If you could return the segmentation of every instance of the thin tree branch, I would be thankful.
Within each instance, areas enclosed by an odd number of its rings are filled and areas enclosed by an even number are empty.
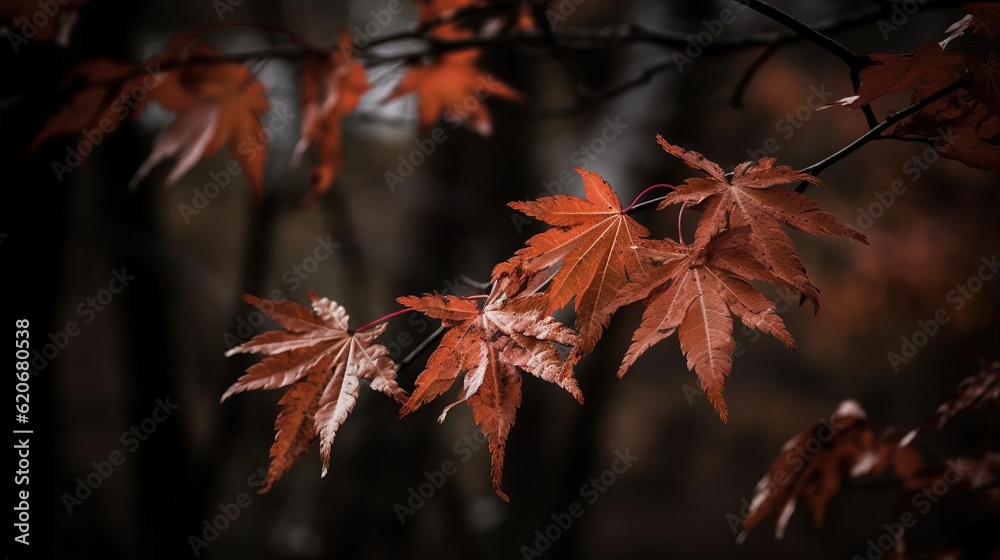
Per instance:
[[[760,0],[734,0],[784,25],[805,39],[821,47],[842,60],[853,70],[859,69],[868,64],[867,58],[849,49],[820,31],[799,20],[787,13]]]
[[[908,142],[921,143],[931,145],[935,142],[934,138],[915,137],[911,137],[894,134],[888,134],[874,137],[872,141],[889,140],[903,142]]]
[[[603,49],[613,48],[634,42],[650,44],[656,46],[676,48],[689,46],[690,33],[667,30],[653,30],[637,24],[626,24],[595,26],[581,26],[565,28],[559,32],[559,36],[565,40],[577,39],[587,41],[601,40],[612,41],[612,45]],[[795,31],[775,31],[754,33],[735,36],[719,36],[710,46],[704,47],[705,53],[716,54],[732,52],[748,47],[767,45],[774,43],[786,43],[806,39]],[[812,29],[823,34],[835,33],[868,22],[875,21],[887,14],[886,10],[876,5],[866,8],[831,17],[809,24]],[[921,11],[949,8],[959,4],[959,0],[928,0],[921,6]],[[573,50],[594,50],[598,47],[587,47],[581,46]]]
[[[968,82],[964,80],[959,80],[934,93],[917,103],[890,115],[883,121],[847,146],[824,159],[803,169],[803,172],[816,176],[824,170],[852,153],[869,142],[877,140],[894,140],[920,142],[926,140],[895,135],[881,135],[880,133],[934,102],[963,87],[967,86]],[[657,205],[667,197],[663,196],[634,204],[622,212],[629,214]],[[810,183],[803,182],[795,189],[801,194]]]
[[[483,13],[496,7],[489,6],[464,7],[446,20],[435,20],[416,29],[392,34],[377,38],[357,50],[369,63],[410,62],[432,54],[472,47],[487,47],[513,44],[544,47],[552,45],[542,32],[522,31],[503,35],[455,41],[426,39],[425,31],[474,12]],[[810,39],[834,50],[844,58],[852,58],[853,53],[826,35],[877,19],[887,13],[884,7],[874,6],[815,22],[810,26],[758,0],[737,0],[793,28],[792,32],[785,31],[754,33],[736,36],[721,36],[703,50],[707,54],[724,54],[755,46],[781,44],[803,39]],[[582,53],[605,51],[628,43],[644,43],[674,49],[688,46],[691,33],[650,29],[634,24],[568,27],[553,33],[555,43],[562,51]],[[160,69],[170,69],[185,65],[243,62],[265,58],[277,58],[295,61],[304,59],[310,54],[327,55],[340,47],[320,48],[307,44],[294,33],[286,32],[296,43],[241,53],[226,53],[214,56],[198,56],[161,63]],[[421,38],[426,46],[413,51],[383,56],[368,53],[377,47],[394,42]],[[118,79],[89,82],[79,80],[74,84],[76,88],[117,85],[129,78],[141,75],[148,71],[140,61],[135,69]],[[957,0],[926,0],[920,11],[951,7],[958,4]],[[610,93],[599,93],[591,96],[599,100],[626,90],[624,86],[612,88]],[[278,26],[254,25],[272,31],[279,31]],[[670,68],[662,65],[653,74]],[[856,64],[865,59],[857,54]],[[205,28],[206,33],[219,26]]]
[[[878,125],[879,121],[875,115],[873,110],[870,105],[866,103],[861,108],[862,112],[865,117],[870,129],[875,127]],[[851,69],[851,80],[854,93],[858,93],[861,85],[860,74],[860,69]]]
[[[442,335],[445,327],[441,324],[429,337],[424,340],[411,352],[394,366],[394,371],[397,373],[414,361],[429,345]]]
[[[758,72],[777,52],[782,44],[777,42],[769,45],[763,50],[745,70],[740,80],[737,84],[730,99],[730,104],[735,108],[743,108],[743,98],[747,89]]]
[[[654,30],[634,24],[568,27],[552,33],[558,47],[564,51],[584,53],[603,50],[630,43],[645,43],[672,49],[689,46],[690,34],[685,32]],[[426,46],[415,50],[391,55],[369,55],[364,58],[373,63],[409,61],[433,54],[473,47],[513,45],[547,47],[546,33],[538,31],[522,31],[495,36],[458,40],[426,39],[425,31],[441,23],[433,22],[419,28],[380,37],[357,49],[358,53],[367,53],[381,46],[398,41],[422,39]],[[169,69],[188,64],[216,64],[230,62],[243,62],[264,58],[278,58],[295,61],[304,59],[309,54],[329,54],[339,49],[339,45],[328,48],[321,48],[300,42],[241,53],[225,53],[213,56],[194,56],[181,60],[168,61],[160,65],[160,69]],[[796,32],[779,31],[720,37],[703,50],[708,54],[723,54],[750,47],[795,41],[806,37]],[[812,28],[819,34],[839,31],[881,17],[883,10],[873,7],[816,22]],[[928,0],[922,9],[926,10],[954,5],[950,0]],[[142,74],[147,69],[138,67],[124,78]],[[109,85],[121,80],[92,82],[88,85]]]
[[[941,89],[918,102],[888,116],[885,120],[845,147],[824,159],[803,169],[802,172],[816,176],[824,170],[852,153],[869,142],[879,137],[880,133],[934,102],[967,85],[967,81],[959,80]],[[803,182],[796,188],[796,192],[804,192],[809,182]]]

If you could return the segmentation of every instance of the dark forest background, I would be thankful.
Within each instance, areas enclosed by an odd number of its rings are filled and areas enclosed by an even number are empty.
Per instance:
[[[512,503],[503,503],[491,490],[485,448],[463,462],[454,445],[477,430],[466,407],[456,407],[442,425],[435,422],[445,399],[398,422],[396,403],[366,388],[334,446],[330,474],[322,479],[315,449],[264,496],[255,494],[247,479],[266,464],[279,392],[251,392],[219,404],[219,397],[253,360],[225,357],[227,334],[243,338],[253,310],[239,299],[243,292],[270,297],[274,289],[303,304],[309,287],[347,307],[356,326],[397,309],[396,296],[468,287],[458,275],[486,281],[494,264],[509,257],[539,226],[516,227],[506,202],[534,198],[573,165],[572,153],[602,134],[608,118],[629,125],[587,167],[602,174],[627,202],[649,184],[680,182],[692,173],[656,146],[655,133],[730,167],[774,137],[780,163],[802,168],[834,152],[867,130],[861,114],[834,109],[810,113],[788,139],[778,122],[806,103],[814,87],[849,96],[850,80],[842,63],[814,45],[797,41],[784,46],[756,75],[738,109],[728,102],[741,76],[761,48],[699,57],[682,70],[660,73],[643,86],[561,117],[541,117],[524,105],[488,100],[496,131],[490,139],[456,129],[402,185],[390,190],[384,176],[428,134],[417,129],[413,98],[382,107],[377,101],[403,72],[398,65],[368,76],[379,88],[346,123],[344,166],[334,187],[313,207],[301,208],[310,166],[289,167],[298,119],[271,142],[263,200],[256,205],[241,175],[187,223],[179,209],[231,160],[225,149],[200,162],[176,186],[161,188],[170,166],[162,165],[132,193],[126,186],[171,116],[158,109],[122,126],[61,182],[51,168],[77,140],[63,137],[28,155],[28,143],[63,100],[57,86],[74,64],[99,56],[139,61],[162,48],[172,33],[219,21],[213,2],[93,0],[84,6],[68,48],[38,43],[2,52],[4,197],[1,251],[7,281],[4,320],[30,316],[33,339],[42,344],[73,320],[82,328],[33,381],[33,547],[49,548],[53,557],[190,558],[190,538],[243,493],[252,501],[199,555],[208,558],[515,558],[580,495],[580,485],[611,466],[618,450],[639,458],[542,556],[556,558],[851,558],[894,519],[891,488],[850,488],[834,500],[823,528],[814,528],[805,510],[796,513],[783,540],[775,541],[769,521],[738,546],[726,515],[737,514],[784,441],[853,398],[865,407],[874,426],[908,429],[923,421],[958,382],[995,356],[1000,285],[994,280],[959,309],[947,294],[970,278],[1000,245],[998,176],[948,160],[936,161],[914,181],[904,170],[923,144],[884,142],[870,144],[823,174],[824,186],[807,194],[851,225],[898,178],[908,187],[867,230],[870,247],[830,238],[794,237],[812,278],[822,291],[820,313],[792,304],[782,315],[800,348],[794,354],[772,339],[737,337],[746,347],[725,387],[731,421],[724,425],[701,395],[674,338],[651,350],[621,382],[614,375],[641,313],[631,308],[618,314],[597,351],[576,369],[587,405],[530,376],[507,449],[504,485]],[[668,55],[660,48],[633,46],[558,62],[529,49],[487,49],[482,65],[544,107],[566,107],[573,101],[563,64],[594,90],[621,82]],[[335,44],[340,26],[364,26],[384,0],[326,2],[242,0],[224,20],[282,25],[319,44]],[[638,22],[651,27],[696,33],[727,6],[725,2],[587,1],[559,26]],[[940,40],[961,9],[921,9],[886,40],[873,20],[835,35],[858,52],[909,52],[923,39]],[[948,454],[981,454],[996,412],[971,413],[932,439]],[[260,71],[271,101],[298,115],[298,63],[272,59]],[[953,317],[908,363],[894,369],[886,358],[942,307]],[[459,470],[402,525],[394,508],[448,459]],[[870,6],[867,1],[774,2],[809,23]],[[117,450],[125,459],[70,515],[62,497]],[[86,324],[77,308],[123,269],[136,278]],[[269,46],[276,37],[249,27],[212,35],[212,41],[231,53]],[[121,435],[150,417],[160,398],[180,407],[132,452]],[[399,359],[432,330],[403,320],[392,321],[386,341],[412,341],[391,348]],[[286,274],[313,254],[318,238],[339,244],[298,286]],[[727,35],[780,29],[760,14],[739,11]],[[638,217],[662,235],[674,235],[675,211]],[[416,11],[406,2],[385,33],[413,27]],[[401,371],[401,384],[411,388],[423,359]],[[583,194],[576,180],[564,192]]]

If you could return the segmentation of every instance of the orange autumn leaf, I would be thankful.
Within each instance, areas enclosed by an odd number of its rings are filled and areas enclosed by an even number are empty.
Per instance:
[[[492,484],[499,497],[509,501],[501,486],[506,439],[515,420],[515,413],[521,402],[521,379],[519,369],[564,388],[582,403],[582,395],[574,379],[563,375],[565,363],[555,344],[574,345],[577,339],[573,331],[546,315],[544,296],[538,294],[512,298],[496,288],[480,307],[476,300],[433,294],[398,298],[401,304],[443,322],[446,331],[437,348],[428,359],[425,370],[418,376],[415,390],[400,412],[401,418],[446,392],[463,373],[464,379],[457,401],[446,408],[439,418],[442,422],[449,408],[465,401],[472,407],[474,418],[488,440],[491,457]]]
[[[535,17],[536,4],[543,3],[536,0],[528,2],[501,0],[415,0],[420,10],[419,22],[427,37],[437,40],[457,40],[474,36],[491,37],[503,32],[533,30],[539,29]]]
[[[454,127],[465,123],[482,136],[492,135],[492,121],[485,103],[488,98],[497,97],[520,102],[524,97],[517,91],[474,65],[479,54],[477,48],[446,53],[433,62],[411,66],[400,82],[386,100],[391,100],[413,93],[418,96],[418,114],[420,126],[425,129],[441,118]]]
[[[306,204],[313,202],[329,189],[343,163],[342,143],[343,123],[345,116],[356,109],[361,98],[370,86],[363,66],[353,58],[355,53],[353,40],[347,31],[341,33],[339,47],[330,54],[310,53],[305,60],[302,73],[300,103],[302,114],[301,137],[295,148],[293,161],[297,162],[299,157],[312,145],[316,145],[316,159],[311,176],[311,188]]]
[[[177,158],[164,184],[169,187],[201,160],[227,145],[259,197],[262,191],[266,150],[261,117],[270,107],[263,84],[252,75],[244,64],[232,62],[212,62],[204,60],[221,54],[215,47],[199,41],[191,32],[174,36],[164,51],[139,64],[98,60],[81,64],[72,75],[78,91],[67,104],[48,120],[31,144],[32,151],[55,137],[72,134],[103,135],[115,133],[123,120],[139,115],[151,101],[178,115],[154,143],[153,150],[130,181],[130,188],[135,188],[157,164],[167,159]]]
[[[724,422],[728,421],[728,413],[722,393],[725,378],[731,373],[734,347],[732,315],[739,317],[746,326],[770,334],[781,341],[790,349],[795,350],[795,345],[773,303],[748,282],[755,280],[771,280],[766,274],[753,274],[759,267],[751,255],[736,253],[715,253],[713,244],[724,245],[735,240],[744,244],[748,233],[747,226],[719,236],[705,247],[681,245],[668,239],[640,241],[638,250],[650,263],[645,272],[636,275],[631,283],[624,287],[615,303],[621,305],[645,298],[646,308],[640,325],[633,335],[632,342],[618,371],[621,378],[636,360],[652,346],[676,332],[689,369],[695,371],[700,380],[702,389]],[[743,271],[745,277],[733,271]]]
[[[422,24],[428,24],[437,21],[444,21],[452,18],[461,10],[471,7],[485,5],[485,2],[478,0],[413,0],[418,7],[419,13],[418,21]]]
[[[488,4],[483,0],[413,0],[418,8],[418,20],[427,37],[439,40],[454,40],[472,37],[472,31],[461,20],[461,16],[472,9],[484,7]]]
[[[242,353],[267,354],[266,358],[250,367],[222,396],[221,401],[243,391],[290,387],[279,402],[283,407],[275,423],[276,437],[270,451],[271,462],[260,493],[266,493],[295,463],[303,458],[315,440],[319,438],[323,477],[329,469],[330,448],[338,431],[354,408],[362,379],[370,380],[372,389],[383,392],[402,403],[407,394],[397,385],[393,362],[386,347],[374,342],[386,327],[385,323],[360,333],[349,330],[346,310],[335,302],[318,296],[310,290],[312,310],[293,302],[264,300],[247,295],[244,300],[262,311],[286,330],[265,332],[226,352],[226,356]]]
[[[581,338],[574,350],[571,361],[590,352],[609,323],[611,316],[620,306],[615,300],[631,275],[643,271],[643,264],[636,251],[636,244],[650,232],[633,218],[624,213],[620,199],[600,175],[582,168],[576,168],[584,183],[586,198],[562,195],[524,202],[513,202],[508,206],[556,227],[532,237],[505,267],[516,266],[528,273],[545,273],[562,262],[545,293],[548,299],[547,312],[553,312],[575,298],[576,328]]]
[[[717,165],[700,154],[671,144],[657,134],[657,141],[666,152],[684,161],[689,167],[703,172],[708,176],[687,179],[663,200],[658,209],[677,204],[703,209],[695,235],[695,244],[704,245],[724,231],[743,228],[748,237],[741,242],[748,251],[753,251],[757,260],[771,274],[765,280],[801,293],[818,308],[818,290],[809,280],[791,239],[782,229],[782,224],[813,235],[835,235],[849,237],[867,244],[867,238],[859,231],[843,223],[833,215],[823,211],[810,198],[782,186],[804,181],[816,185],[820,184],[816,177],[785,166],[775,165],[775,158],[763,158],[757,162],[740,163],[729,176]]]
[[[50,117],[32,142],[30,148],[33,152],[42,144],[60,136],[79,135],[101,136],[116,133],[123,121],[140,116],[150,102],[154,102],[173,112],[183,112],[197,104],[198,92],[190,88],[200,75],[204,79],[204,69],[180,68],[183,60],[197,54],[212,54],[204,44],[198,44],[192,33],[183,33],[173,37],[164,51],[154,54],[140,64],[101,59],[81,63],[69,75],[66,81],[67,89],[76,89],[75,93],[59,111]]]
[[[164,98],[164,104],[180,113],[166,130],[157,137],[151,153],[140,166],[130,183],[130,188],[135,188],[156,165],[169,158],[177,159],[163,184],[167,188],[177,181],[200,160],[213,154],[227,144],[234,160],[239,163],[258,199],[262,196],[264,167],[266,158],[266,140],[261,122],[261,115],[271,110],[263,83],[254,77],[245,65],[238,63],[192,63],[172,72],[171,80],[179,80],[181,87],[177,89],[182,94]],[[217,49],[204,43],[196,43],[183,48],[188,56],[212,57],[220,53]]]

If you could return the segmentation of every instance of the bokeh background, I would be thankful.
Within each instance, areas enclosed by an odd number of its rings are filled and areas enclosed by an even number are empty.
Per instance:
[[[13,289],[5,297],[5,319],[30,315],[36,342],[76,320],[82,328],[32,382],[36,435],[32,489],[37,542],[57,557],[194,558],[189,536],[201,537],[222,503],[251,500],[199,556],[209,558],[518,558],[572,501],[584,503],[584,514],[541,555],[554,558],[851,558],[895,518],[892,486],[847,489],[833,501],[823,528],[814,528],[805,510],[794,514],[785,538],[777,542],[767,521],[738,546],[729,522],[786,439],[832,413],[844,398],[860,401],[875,429],[920,424],[959,381],[996,356],[1000,281],[991,281],[959,310],[947,296],[1000,247],[998,175],[940,159],[913,181],[903,165],[925,150],[924,144],[874,142],[825,172],[810,196],[851,225],[898,178],[908,187],[867,229],[870,247],[835,239],[793,235],[822,299],[820,313],[792,304],[781,314],[800,347],[794,354],[767,337],[736,335],[746,348],[725,387],[731,421],[724,425],[701,395],[673,337],[648,352],[621,382],[613,376],[642,311],[631,307],[617,314],[599,348],[576,369],[587,405],[530,376],[507,448],[504,485],[512,503],[500,501],[490,487],[486,449],[459,455],[454,447],[477,430],[467,407],[456,407],[441,425],[435,421],[447,397],[399,422],[395,402],[367,389],[333,447],[332,471],[322,480],[316,448],[265,495],[255,494],[247,479],[267,464],[279,392],[251,392],[219,404],[219,397],[253,360],[223,357],[233,335],[245,340],[253,310],[239,299],[243,292],[269,297],[275,291],[304,304],[308,287],[347,306],[355,326],[395,310],[397,296],[449,289],[475,293],[458,275],[486,281],[494,264],[505,259],[541,226],[518,227],[506,202],[536,197],[574,165],[572,153],[601,135],[609,118],[628,125],[587,167],[602,174],[627,202],[652,183],[678,183],[692,173],[655,145],[656,132],[729,168],[775,137],[781,163],[803,168],[836,151],[867,130],[862,115],[842,110],[810,111],[788,139],[778,122],[808,102],[812,87],[834,92],[833,100],[852,93],[843,63],[812,44],[796,41],[782,47],[749,84],[740,109],[729,103],[735,87],[761,48],[701,57],[622,95],[552,117],[575,101],[567,73],[590,89],[608,88],[667,58],[672,50],[636,45],[556,61],[537,49],[491,48],[482,66],[527,94],[528,104],[487,100],[496,129],[490,138],[446,127],[448,138],[406,182],[390,190],[384,176],[428,134],[417,129],[414,99],[380,103],[405,68],[381,66],[368,75],[376,86],[345,126],[345,164],[333,188],[312,208],[299,207],[309,182],[308,160],[298,169],[288,164],[299,120],[272,140],[263,200],[255,205],[245,178],[238,176],[200,213],[186,220],[179,209],[231,160],[225,150],[205,159],[169,190],[161,187],[170,165],[162,165],[133,193],[126,186],[172,114],[154,108],[103,141],[85,163],[59,182],[51,167],[77,139],[57,139],[29,155],[28,143],[61,101],[59,81],[76,63],[101,56],[140,61],[163,47],[173,33],[219,22],[217,2],[92,0],[82,8],[68,47],[32,43],[15,54],[3,45],[2,148],[6,199],[1,256]],[[242,0],[224,14],[225,22],[282,25],[321,45],[335,44],[340,26],[363,28],[384,0],[323,2]],[[635,22],[654,28],[696,33],[733,3],[585,0],[557,27]],[[939,39],[962,10],[923,7],[886,39],[873,20],[835,35],[857,52],[909,52],[923,39]],[[996,409],[968,414],[933,439],[934,453],[977,456],[996,445]],[[298,63],[277,59],[258,66],[271,102],[298,114]],[[458,472],[402,524],[394,508],[447,460],[458,462]],[[953,317],[908,363],[894,369],[886,358],[942,307]],[[281,39],[250,25],[213,33],[210,39],[229,53],[265,48]],[[774,2],[810,23],[872,6],[866,1]],[[118,449],[125,461],[69,514],[62,497]],[[86,325],[77,309],[123,268],[136,278]],[[180,406],[132,453],[120,438],[166,398]],[[403,357],[434,328],[402,319],[392,322],[386,338],[396,359]],[[617,450],[639,458],[591,505],[580,486],[612,465]],[[779,26],[756,13],[739,11],[726,35],[779,30]],[[319,237],[339,246],[298,284],[287,273],[313,255]],[[675,236],[676,210],[639,215],[658,234]],[[405,1],[382,34],[414,27],[417,11]],[[426,354],[401,372],[401,384],[411,388]],[[903,94],[876,108],[879,115],[907,103]],[[563,192],[583,194],[578,180]],[[764,293],[780,302],[778,290],[765,286]]]

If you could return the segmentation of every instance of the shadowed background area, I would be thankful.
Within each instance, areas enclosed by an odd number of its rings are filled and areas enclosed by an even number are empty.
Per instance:
[[[1000,246],[998,176],[941,158],[923,143],[873,142],[822,174],[823,186],[806,192],[825,209],[866,232],[871,244],[792,234],[823,303],[819,314],[765,285],[799,347],[796,353],[760,333],[736,333],[742,349],[726,382],[727,425],[713,412],[673,337],[652,348],[620,382],[614,375],[642,313],[637,305],[620,311],[594,353],[575,370],[587,402],[582,407],[560,388],[525,375],[522,404],[507,444],[503,503],[489,485],[489,457],[467,407],[455,407],[441,425],[435,420],[458,389],[400,421],[394,401],[363,387],[356,409],[338,433],[325,479],[315,448],[264,496],[253,485],[267,464],[280,391],[255,391],[218,403],[223,392],[255,360],[222,355],[232,346],[275,326],[239,299],[245,293],[306,303],[309,288],[346,306],[355,327],[398,309],[396,296],[426,292],[479,293],[463,276],[482,281],[543,225],[522,219],[505,204],[549,194],[584,194],[574,165],[599,172],[627,204],[648,185],[680,182],[695,173],[657,147],[656,133],[725,167],[768,154],[798,169],[821,160],[868,130],[861,112],[815,108],[853,93],[845,65],[812,43],[789,41],[758,70],[735,108],[730,99],[761,46],[715,56],[636,45],[555,60],[538,48],[487,47],[480,65],[524,93],[528,103],[486,100],[494,122],[490,138],[440,122],[445,140],[433,140],[433,153],[413,158],[432,135],[417,128],[415,99],[381,103],[406,68],[393,63],[368,70],[373,91],[345,121],[343,166],[332,189],[313,207],[300,207],[309,185],[309,157],[297,168],[288,164],[300,129],[298,62],[279,58],[253,62],[273,108],[262,120],[272,132],[262,200],[256,203],[244,176],[225,172],[232,156],[224,149],[198,163],[170,190],[161,187],[171,165],[161,164],[131,193],[126,186],[173,114],[154,107],[100,139],[84,162],[57,172],[81,138],[59,137],[29,154],[28,143],[65,98],[58,87],[69,69],[96,56],[139,61],[162,49],[172,34],[200,25],[230,24],[207,37],[227,53],[275,46],[282,38],[244,22],[283,26],[322,46],[335,45],[341,25],[366,38],[414,28],[417,10],[406,0],[394,14],[385,0],[326,2],[92,0],[83,6],[67,49],[49,43],[3,48],[3,153],[9,193],[0,254],[20,291],[8,293],[12,313],[30,314],[35,348],[53,345],[33,382],[33,414],[46,419],[35,443],[34,512],[41,545],[57,557],[146,558],[537,558],[852,558],[895,519],[892,485],[846,489],[832,503],[820,529],[802,506],[779,542],[768,520],[737,546],[735,518],[784,442],[850,398],[863,405],[876,432],[894,425],[905,431],[921,423],[960,380],[997,355],[999,281],[969,282]],[[776,23],[733,2],[565,0],[550,9],[554,27],[631,22],[695,35],[718,28],[724,36],[781,30]],[[963,11],[930,4],[889,29],[872,19],[833,35],[859,53],[909,52],[924,38],[938,40]],[[927,459],[996,450],[997,412],[968,412],[923,448]],[[403,359],[437,327],[427,319],[405,316],[392,321],[383,340],[394,359]],[[809,23],[872,7],[869,1],[774,2]],[[576,106],[572,83],[597,91],[627,81],[658,62],[671,67],[623,94]],[[906,361],[889,360],[942,308],[950,318]],[[677,208],[636,215],[654,234],[676,238]],[[427,353],[400,371],[400,383],[410,390]],[[905,93],[874,108],[880,117],[908,102]],[[567,527],[557,526],[575,502],[584,512]],[[697,217],[692,211],[683,222],[689,240]],[[733,11],[733,21],[716,26],[723,8]],[[556,317],[572,325],[570,311]]]

